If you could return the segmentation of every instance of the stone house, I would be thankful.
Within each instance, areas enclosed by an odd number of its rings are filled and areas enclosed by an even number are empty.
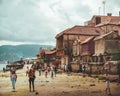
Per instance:
[[[56,50],[52,50],[40,49],[37,55],[35,56],[37,57],[36,60],[36,64],[37,68],[42,67],[53,65],[51,64],[56,60],[55,56],[56,58]]]
[[[85,22],[85,25],[88,26],[98,27],[102,28],[103,31],[104,29],[104,33],[102,34],[105,34],[111,31],[118,31],[119,36],[120,34],[120,16],[112,16],[112,14],[110,13],[108,13],[107,16],[95,15],[94,15],[90,21]]]
[[[100,71],[97,69],[101,69],[103,67],[100,65],[103,65],[105,61],[105,57],[109,55],[111,56],[113,60],[120,60],[120,39],[120,16],[111,16],[113,15],[109,13],[107,16],[103,16],[97,15],[93,16],[91,20],[86,22],[85,21],[85,26],[75,26],[71,28],[69,28],[58,34],[57,33],[56,39],[56,43],[57,55],[60,56],[61,63],[70,65],[72,67],[72,71],[78,71],[80,68],[80,62],[89,62],[88,67],[89,72],[92,69],[90,68],[96,69],[93,71]],[[94,40],[92,39],[95,38]],[[92,65],[93,67],[90,66]]]
[[[79,57],[80,53],[80,51],[79,53],[80,49],[78,52],[79,46],[73,46],[76,40],[77,41],[81,42],[83,41],[90,37],[94,36],[98,36],[103,32],[101,28],[92,27],[88,26],[75,26],[73,27],[68,29],[58,34],[57,33],[56,40],[56,45],[57,55],[60,56],[61,60],[61,64],[63,65],[64,64],[70,65],[70,61],[71,62],[73,57],[75,57],[74,55],[78,55]],[[78,47],[77,48],[77,49],[74,48]],[[76,53],[77,51],[77,54]]]
[[[118,57],[120,57],[119,53],[120,55],[120,35],[119,37],[118,32],[114,31],[112,31],[110,32],[105,34],[97,37],[93,40],[95,40],[95,54],[97,55],[101,55],[99,54],[104,55],[111,55],[113,60],[114,60],[118,59],[115,57],[117,56],[119,60],[120,58]]]

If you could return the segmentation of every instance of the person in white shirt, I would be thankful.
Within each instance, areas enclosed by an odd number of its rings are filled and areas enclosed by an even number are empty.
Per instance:
[[[109,77],[106,77],[106,92],[107,94],[111,94],[110,89],[110,82]]]
[[[104,68],[106,76],[108,76],[108,75],[110,71],[110,59],[108,59],[104,65]]]

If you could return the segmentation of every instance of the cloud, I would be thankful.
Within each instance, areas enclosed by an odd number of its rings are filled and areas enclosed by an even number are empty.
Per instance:
[[[59,33],[67,28],[71,27],[75,25],[83,25],[85,21],[90,20],[93,15],[98,14],[98,9],[100,5],[102,11],[102,0],[0,0],[0,43],[2,39],[4,42],[5,40],[11,42],[22,42],[26,43],[31,42],[42,44],[51,42],[51,44],[55,44],[55,36]],[[113,14],[117,14],[116,13],[119,9],[119,1],[111,0],[111,2],[108,0],[106,0],[106,7],[106,12],[110,12],[112,10]],[[111,4],[111,7],[107,7],[108,6],[110,6]]]
[[[113,15],[117,15],[118,16],[119,15],[120,7],[120,0],[105,0],[106,2],[105,6],[106,8],[106,12],[108,13],[112,13]]]

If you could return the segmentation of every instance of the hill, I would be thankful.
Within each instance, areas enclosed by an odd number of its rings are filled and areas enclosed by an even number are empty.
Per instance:
[[[13,61],[20,60],[22,58],[35,57],[39,50],[39,48],[51,49],[55,47],[54,46],[48,45],[18,45],[14,46],[10,45],[2,45],[4,46],[0,46],[0,62],[5,61]]]

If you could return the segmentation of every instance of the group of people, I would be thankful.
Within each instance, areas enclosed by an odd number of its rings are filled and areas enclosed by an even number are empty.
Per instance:
[[[31,66],[30,70],[29,67],[27,67],[26,76],[30,77],[29,78],[29,88],[30,92],[33,91],[34,93],[35,90],[34,81],[36,77],[35,74],[35,70],[34,66]],[[105,74],[106,78],[106,92],[107,94],[111,94],[110,89],[110,80],[109,76],[110,70],[110,59],[111,58],[107,59],[103,67],[104,67],[104,71],[106,75]],[[41,67],[37,70],[39,71],[39,76],[41,76],[42,71],[44,73],[46,78],[47,78],[48,74],[50,73],[51,78],[53,78],[55,74],[56,77],[57,68],[54,66],[48,67],[48,66],[44,68],[44,71]],[[11,67],[10,74],[11,79],[13,90],[14,92],[15,90],[15,84],[17,80],[16,70],[14,66],[12,69]],[[68,67],[69,66],[65,65],[63,67],[64,72],[67,72],[68,71]],[[83,63],[82,68],[82,72],[85,73],[85,66]]]
[[[34,82],[36,77],[35,74],[35,68],[33,64],[30,69],[27,65],[26,76],[28,76],[29,80],[28,79],[29,83],[29,89],[30,93],[32,90],[34,92],[35,91],[35,87]],[[57,68],[54,66],[50,66],[52,67],[45,67],[43,71],[40,67],[38,70],[39,72],[39,76],[41,76],[41,72],[44,71],[44,72],[46,79],[49,71],[51,75],[51,79],[52,78],[55,76],[56,78],[56,74]],[[13,90],[11,91],[15,92],[15,84],[17,80],[16,68],[14,67],[13,66],[10,70],[10,75],[12,86],[12,87]]]
[[[29,67],[27,67],[26,76],[30,77],[29,78],[29,88],[30,92],[33,91],[34,93],[35,89],[34,85],[35,75],[35,71],[34,66],[31,66],[30,70]],[[17,68],[13,67],[10,69],[10,77],[12,85],[12,91],[15,92],[15,86],[17,79],[16,69]]]
[[[46,79],[47,78],[49,73],[52,79],[55,75],[56,78],[57,67],[55,66],[53,66],[49,67],[51,66],[47,66],[43,68],[40,67],[38,70],[39,72],[39,76],[42,76],[40,75],[45,74]]]

